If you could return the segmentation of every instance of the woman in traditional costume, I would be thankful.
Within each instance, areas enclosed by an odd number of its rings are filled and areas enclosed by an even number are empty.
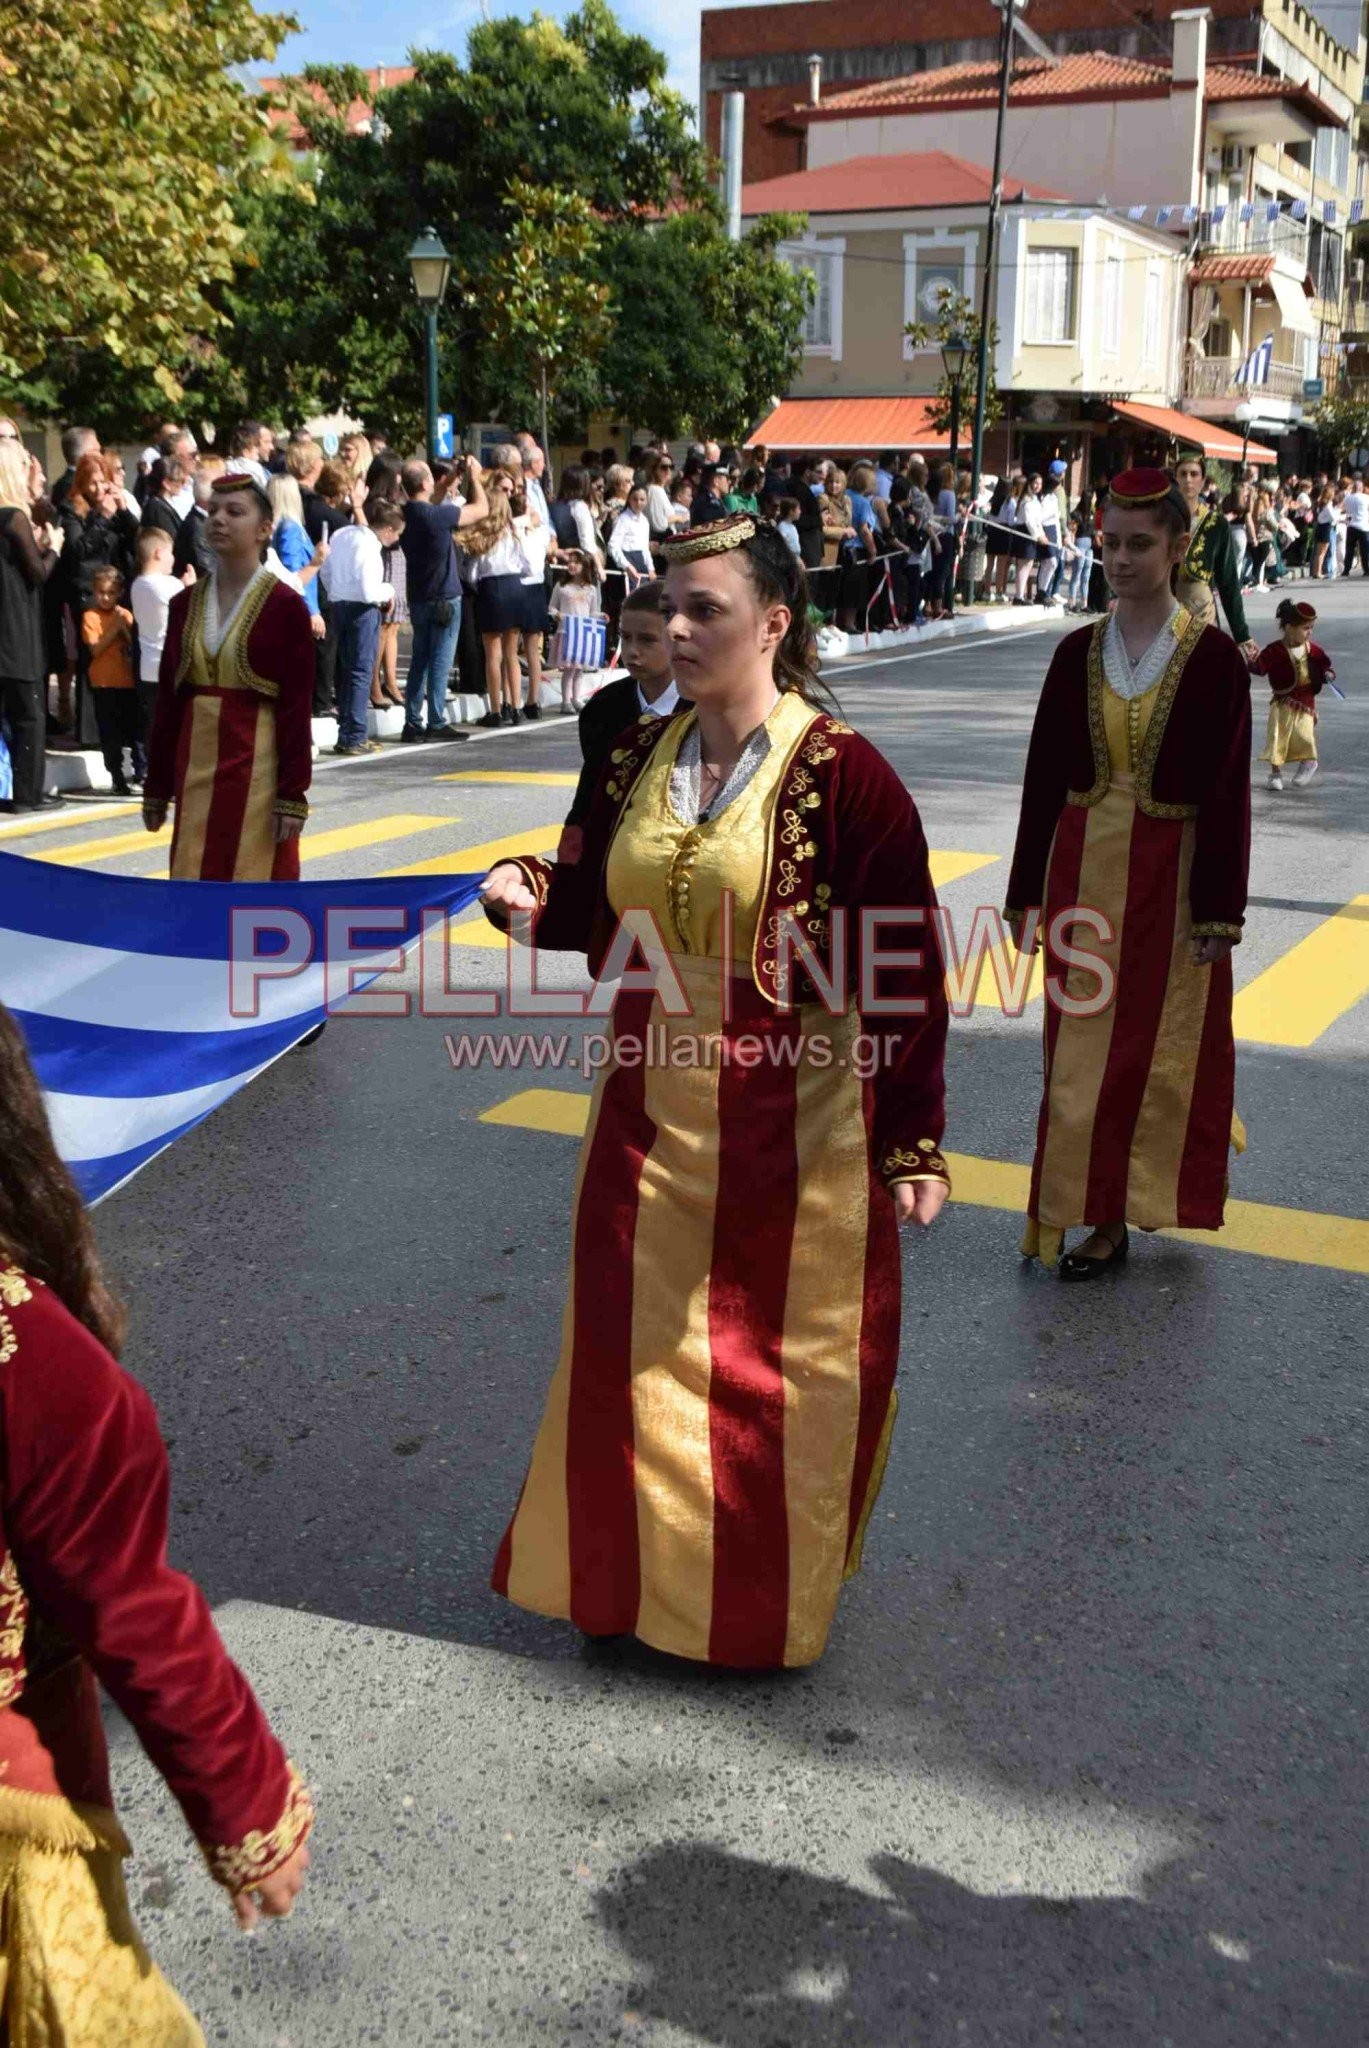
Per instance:
[[[619,738],[595,793],[577,866],[527,859],[497,866],[484,885],[493,922],[529,911],[537,946],[582,951],[605,982],[622,970],[624,914],[655,950],[655,987],[621,987],[612,1014],[612,1059],[597,1081],[579,1167],[561,1356],[521,1499],[496,1561],[494,1587],[513,1601],[598,1636],[629,1632],[666,1653],[736,1668],[804,1666],[822,1654],[843,1578],[854,1572],[887,1455],[899,1334],[899,1222],[931,1223],[949,1190],[943,1155],[945,1007],[925,840],[911,796],[870,743],[817,705],[805,571],[776,531],[743,513],[665,545],[667,617],[678,685],[692,707],[664,720],[648,714]],[[887,920],[882,950],[902,956],[854,1008],[862,906]]]
[[[1279,793],[1284,789],[1282,768],[1294,763],[1293,787],[1306,787],[1318,770],[1316,699],[1325,684],[1334,681],[1336,671],[1324,649],[1310,638],[1317,614],[1311,603],[1283,600],[1276,613],[1282,637],[1264,648],[1253,666],[1254,672],[1270,679],[1271,691],[1265,750],[1259,758],[1270,765],[1268,788]]]
[[[315,653],[309,611],[300,595],[263,565],[262,553],[271,536],[274,515],[265,492],[247,475],[229,473],[214,483],[205,537],[216,559],[215,571],[172,600],[160,668],[143,801],[143,821],[150,832],[161,830],[171,801],[175,804],[170,873],[175,880],[295,880],[299,873],[299,836],[309,811],[306,793],[313,773],[311,716]]]
[[[1174,476],[1189,519],[1190,537],[1177,578],[1176,596],[1202,625],[1218,626],[1218,596],[1231,633],[1249,663],[1255,659],[1258,649],[1249,632],[1240,587],[1239,567],[1230,524],[1218,509],[1202,504],[1201,495],[1206,479],[1205,462],[1199,454],[1183,453],[1174,466]]]
[[[201,1591],[167,1564],[168,1473],[154,1408],[138,1383],[115,1362],[123,1316],[102,1282],[85,1208],[53,1144],[38,1086],[15,1020],[0,1006],[0,1928],[0,2038],[18,2048],[204,2048],[199,2026],[153,1965],[132,1921],[120,1865],[130,1848],[114,1812],[96,1678],[117,1702],[180,1804],[214,1877],[229,1891],[241,1926],[289,1913],[308,1867],[309,1796],[220,1640]]]
[[[1045,1074],[1023,1252],[1058,1266],[1063,1281],[1092,1280],[1127,1256],[1127,1219],[1147,1230],[1171,1226],[1216,1230],[1222,1225],[1229,1146],[1245,1142],[1234,1109],[1231,950],[1242,934],[1249,857],[1250,715],[1248,669],[1230,639],[1175,600],[1171,579],[1188,547],[1188,508],[1166,472],[1134,469],[1113,480],[1105,510],[1101,560],[1117,601],[1111,616],[1060,641],[1047,674],[1030,743],[1006,916],[1021,944],[1046,946]],[[1061,1259],[1065,1229],[1087,1223],[1092,1235]]]

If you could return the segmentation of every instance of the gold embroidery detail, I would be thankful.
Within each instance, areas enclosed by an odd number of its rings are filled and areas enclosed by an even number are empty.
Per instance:
[[[307,800],[277,799],[274,806],[275,813],[281,816],[296,817],[306,821],[311,811]]]
[[[918,1142],[916,1149],[908,1150],[894,1148],[885,1155],[880,1171],[887,1184],[892,1185],[896,1179],[930,1178],[944,1179],[949,1183],[949,1169],[939,1148],[934,1141],[923,1139]]]
[[[1239,942],[1243,936],[1243,925],[1239,923],[1211,920],[1192,924],[1191,929],[1192,937],[1199,938],[1211,936],[1218,937],[1227,937]]]
[[[693,827],[684,835],[672,860],[667,879],[667,896],[672,924],[683,951],[688,954],[693,952],[690,898],[691,886],[691,872],[701,847],[702,835],[698,827]]]
[[[14,1267],[0,1268],[0,1333],[0,1365],[6,1364],[18,1348],[11,1321],[3,1312],[3,1308],[15,1307],[32,1299],[32,1292],[25,1275]]]
[[[281,1816],[272,1829],[251,1832],[240,1843],[206,1848],[204,1853],[212,1875],[231,1892],[238,1893],[258,1885],[288,1861],[308,1835],[315,1816],[311,1795],[295,1768],[290,1765],[287,1803]]]
[[[1202,630],[1191,614],[1181,610],[1174,623],[1175,647],[1155,688],[1155,702],[1145,737],[1134,760],[1135,802],[1144,816],[1166,819],[1192,819],[1199,814],[1197,805],[1166,803],[1151,796],[1151,781],[1168,720],[1184,671]],[[1089,646],[1087,688],[1088,715],[1095,779],[1088,791],[1067,791],[1067,801],[1077,806],[1094,807],[1105,796],[1111,781],[1104,707],[1104,692],[1107,687],[1103,662],[1103,645],[1107,622],[1105,618],[1094,625]],[[1132,706],[1128,705],[1130,738]]]

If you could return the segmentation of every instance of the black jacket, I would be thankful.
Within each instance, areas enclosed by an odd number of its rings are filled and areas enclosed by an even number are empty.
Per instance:
[[[184,517],[175,536],[172,567],[174,575],[181,576],[188,565],[194,568],[198,578],[209,574],[215,566],[215,558],[207,543],[207,512],[196,504]]]
[[[592,798],[615,740],[637,721],[641,713],[636,683],[629,675],[599,689],[588,701],[579,716],[578,729],[584,764],[565,824],[582,827],[587,818]],[[690,708],[682,697],[678,708]]]

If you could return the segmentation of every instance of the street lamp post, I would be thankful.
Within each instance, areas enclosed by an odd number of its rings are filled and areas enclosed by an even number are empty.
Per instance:
[[[965,335],[957,327],[940,346],[943,366],[950,389],[949,456],[952,480],[951,488],[954,497],[958,458],[961,386],[969,351]],[[947,586],[946,597],[948,612],[954,609],[954,575]],[[952,548],[955,544],[954,522],[950,537]]]
[[[439,398],[438,385],[437,318],[447,289],[451,270],[451,258],[433,227],[426,227],[410,249],[408,259],[416,296],[424,311],[426,328],[426,435],[429,460],[434,461],[437,455]]]

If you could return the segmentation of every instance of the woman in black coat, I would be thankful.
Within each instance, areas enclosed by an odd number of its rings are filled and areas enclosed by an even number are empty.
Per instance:
[[[70,493],[61,508],[62,549],[59,575],[63,607],[71,613],[77,662],[77,698],[76,729],[80,745],[96,745],[97,737],[86,679],[87,658],[80,630],[81,614],[92,602],[93,579],[98,570],[109,565],[123,576],[125,601],[137,572],[136,558],[139,518],[126,505],[121,465],[114,455],[93,451],[80,457]]]
[[[46,525],[36,532],[30,516],[34,479],[28,458],[17,439],[0,441],[0,711],[9,727],[14,795],[3,804],[10,811],[39,809],[44,800],[47,663],[42,592],[59,560]]]

